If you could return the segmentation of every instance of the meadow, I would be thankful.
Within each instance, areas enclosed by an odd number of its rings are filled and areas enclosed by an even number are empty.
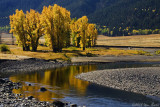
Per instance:
[[[160,35],[157,34],[153,35],[136,35],[132,36],[114,37],[108,37],[103,35],[99,35],[97,41],[97,46],[92,48],[88,48],[84,51],[80,48],[73,47],[65,48],[60,52],[54,53],[50,48],[43,45],[45,40],[44,40],[43,36],[41,39],[40,37],[40,46],[38,46],[37,52],[27,51],[23,51],[22,48],[16,45],[12,45],[12,38],[11,34],[7,34],[3,33],[2,36],[2,43],[8,44],[9,47],[11,51],[11,55],[15,55],[32,57],[37,58],[49,60],[53,60],[57,59],[61,60],[70,61],[72,56],[73,57],[86,56],[86,57],[99,56],[107,55],[110,56],[125,56],[142,55],[146,55],[148,56],[153,55],[148,52],[143,50],[144,49],[138,49],[126,48],[125,46],[130,47],[135,47],[133,46],[140,47],[159,47],[160,41]],[[16,44],[16,40],[17,39],[13,38],[14,42],[14,44]],[[1,54],[1,58],[2,60],[2,56]],[[125,47],[124,49],[123,46]],[[120,45],[121,47],[119,47]]]
[[[150,35],[141,35],[125,36],[113,37],[103,36],[105,35],[100,35],[98,36],[97,45],[101,45],[112,46],[129,46],[144,47],[160,47],[160,34],[152,34]]]

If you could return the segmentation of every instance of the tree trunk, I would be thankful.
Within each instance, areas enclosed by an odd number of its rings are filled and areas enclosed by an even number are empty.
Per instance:
[[[39,36],[36,40],[36,41],[35,45],[33,39],[31,43],[32,49],[32,51],[35,51],[33,52],[37,51],[38,44]]]
[[[12,32],[12,45],[14,45],[14,41],[13,34]]]
[[[26,45],[24,45],[22,46],[23,50],[24,51],[30,51],[30,47]]]
[[[21,46],[23,47],[23,51],[25,51],[25,46]]]
[[[26,51],[30,51],[30,47],[28,46],[26,46]]]
[[[85,47],[83,47],[83,50],[85,50]]]
[[[32,51],[36,52],[37,50],[37,46],[32,46]]]

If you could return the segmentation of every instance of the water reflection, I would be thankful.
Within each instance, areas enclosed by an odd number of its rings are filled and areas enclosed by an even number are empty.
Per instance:
[[[24,95],[24,97],[32,96],[36,98],[41,101],[52,101],[56,99],[62,100],[65,101],[69,101],[73,103],[75,103],[82,106],[84,105],[92,107],[106,107],[106,105],[109,107],[111,106],[114,107],[120,106],[125,107],[129,107],[133,105],[134,104],[145,104],[149,106],[150,106],[155,103],[155,104],[160,103],[156,101],[140,94],[137,94],[129,92],[122,91],[105,87],[77,79],[74,76],[81,73],[86,72],[93,71],[99,69],[106,69],[121,68],[150,66],[154,66],[156,64],[146,63],[126,63],[122,62],[124,63],[114,63],[95,65],[90,65],[72,66],[59,68],[36,72],[24,74],[18,74],[14,76],[11,76],[10,79],[14,82],[22,82],[22,88],[18,89],[19,90],[13,89],[13,93],[19,94],[20,93]],[[46,92],[40,92],[40,91],[41,86],[42,87],[48,88]],[[31,86],[28,85],[31,84]]]
[[[13,82],[17,82],[21,81],[23,85],[21,86],[23,87],[17,90],[15,88],[12,92],[17,94],[20,93],[24,94],[25,97],[30,96],[32,96],[40,100],[41,101],[52,101],[54,97],[55,98],[63,98],[67,95],[70,95],[71,91],[73,91],[77,93],[82,96],[86,94],[86,90],[89,84],[89,82],[83,81],[80,80],[75,78],[74,76],[81,73],[96,70],[96,66],[90,65],[87,65],[83,66],[73,66],[60,68],[47,70],[44,72],[37,72],[24,75],[25,74],[20,74],[15,76],[11,76],[10,78]],[[43,86],[45,86],[46,87],[48,91],[44,92],[40,92],[39,89]],[[32,83],[31,87],[27,85],[30,83]]]

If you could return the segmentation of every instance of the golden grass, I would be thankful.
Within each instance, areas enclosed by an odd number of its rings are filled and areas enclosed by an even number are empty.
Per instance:
[[[111,49],[108,50],[106,54],[109,55],[119,56],[122,55],[134,55],[138,54],[138,51],[136,50],[123,50],[111,48]]]
[[[133,46],[148,47],[160,47],[160,34],[153,34],[151,35],[139,35],[127,36],[113,37],[109,37],[102,35],[98,35],[97,41],[97,45],[101,45],[114,46]],[[12,44],[12,35],[10,34],[2,33],[2,38],[1,36],[2,42],[3,43],[8,44]],[[40,40],[40,44],[43,44],[45,42],[44,37],[41,37]],[[16,39],[14,37],[14,43],[16,43]]]
[[[109,37],[101,35],[99,35],[97,41],[97,45],[101,45],[114,46],[132,46],[147,47],[160,47],[160,34],[154,34],[152,35],[137,35],[129,36],[113,37]]]
[[[116,56],[127,56],[140,55],[148,55],[146,56],[150,55],[150,53],[140,50],[127,50],[121,49],[111,48],[109,49],[104,50],[102,49],[97,51],[93,51],[92,54],[96,54],[100,52],[101,54],[99,55],[103,55]]]
[[[12,55],[14,55],[26,56],[30,57],[37,58],[49,60],[59,59],[69,61],[71,60],[71,57],[86,56],[90,57],[91,56],[107,55],[112,56],[118,56],[135,55],[148,55],[146,54],[147,52],[136,50],[126,50],[113,48],[107,49],[90,48],[86,48],[86,49],[84,52],[82,49],[74,47],[64,48],[61,53],[56,53],[52,52],[52,50],[47,47],[43,46],[39,46],[37,52],[25,51],[22,50],[22,48],[15,45],[9,45],[11,52]]]
[[[52,59],[60,59],[67,60],[69,59],[65,57],[64,54],[65,53],[54,53],[49,50],[47,46],[46,48],[44,47],[39,47],[37,52],[25,51],[24,51],[21,49],[17,48],[13,48],[13,50],[11,47],[11,50],[12,54],[17,55],[27,56],[37,58],[49,60]],[[40,50],[41,48],[44,49],[46,50]]]
[[[87,48],[84,52],[82,49],[73,47],[66,48],[65,47],[61,53],[55,53],[51,51],[53,50],[49,48],[44,46],[39,46],[37,52],[26,51],[22,51],[22,48],[15,45],[9,45],[12,55],[17,55],[26,56],[43,59],[49,60],[60,59],[65,60],[69,60],[72,58],[70,57],[87,56],[96,56],[103,55],[116,56],[135,55],[151,55],[150,53],[139,50],[132,50],[134,49],[128,50],[130,49],[126,50],[113,48],[108,49],[102,48]],[[101,35],[99,35],[97,41],[97,45],[116,46],[131,46],[150,47],[160,47],[160,34],[156,34],[152,35],[136,35],[132,36],[116,37],[109,37]],[[5,34],[3,34],[2,37],[2,42],[11,44],[11,35]],[[44,38],[40,38],[40,43],[44,43]],[[160,52],[157,52],[158,55]]]

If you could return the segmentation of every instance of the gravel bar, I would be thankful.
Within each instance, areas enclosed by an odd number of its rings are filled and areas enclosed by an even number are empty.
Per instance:
[[[14,89],[19,89],[21,86],[22,88],[21,83],[14,83],[7,79],[1,79],[0,77],[0,107],[62,107],[66,106],[64,107],[69,107],[67,102],[66,103],[56,100],[58,101],[56,101],[51,102],[39,101],[32,96],[27,97],[25,98],[20,95],[22,94],[13,94],[12,91]]]
[[[61,67],[70,65],[70,64],[64,61],[56,60],[47,60],[32,58],[28,58],[30,59],[14,60],[0,60],[0,76],[1,78],[8,77],[8,76],[16,73],[20,73],[31,72],[36,71],[43,70],[51,68]]]
[[[76,76],[76,78],[94,83],[112,88],[117,89],[123,90],[131,92],[139,93],[145,95],[149,95],[153,96],[160,97],[160,67],[146,67],[142,68],[132,68],[118,69],[102,70],[85,73],[83,73],[79,75]]]
[[[61,67],[70,65],[72,64],[61,60],[47,60],[32,58],[28,58],[30,59],[12,60],[5,59],[7,60],[0,59],[0,107],[65,107],[74,107],[78,106],[76,104],[72,104],[69,102],[54,101],[52,102],[39,101],[35,98],[33,96],[25,97],[27,98],[21,97],[24,95],[18,94],[11,93],[13,89],[18,89],[23,86],[20,84],[22,83],[14,83],[8,79],[9,76],[18,73],[24,73],[37,71],[52,68]],[[39,89],[42,90],[42,91],[47,89]]]

